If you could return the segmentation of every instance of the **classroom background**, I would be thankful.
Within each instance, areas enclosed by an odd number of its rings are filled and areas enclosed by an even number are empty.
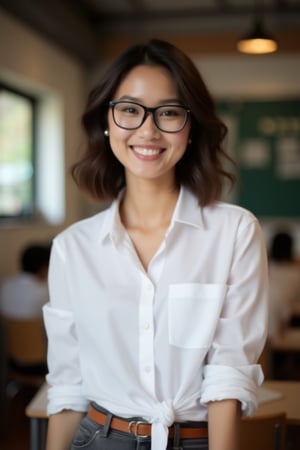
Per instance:
[[[117,1],[73,0],[34,1],[0,0],[0,284],[20,271],[20,255],[27,245],[34,243],[49,245],[55,235],[74,222],[91,215],[108,205],[93,203],[81,194],[70,177],[70,168],[81,154],[83,142],[80,126],[80,120],[87,94],[111,60],[130,44],[154,37],[168,40],[189,54],[200,70],[208,87],[215,99],[218,110],[229,130],[225,148],[237,163],[238,182],[234,190],[228,192],[224,185],[224,200],[235,203],[253,211],[262,226],[268,250],[276,233],[281,230],[293,236],[293,263],[300,266],[300,0],[234,1],[195,1],[121,0]],[[289,425],[285,450],[298,450],[300,446],[300,411],[298,398],[300,390],[300,305],[294,321],[287,323],[288,336],[275,341],[262,357],[266,378],[277,382],[269,385],[288,394],[293,401],[292,412],[288,409]],[[21,157],[19,166],[12,171],[6,149],[10,147],[1,137],[1,129],[7,116],[4,112],[6,94],[20,96],[33,108],[32,133],[34,144],[31,150],[26,149],[27,161],[25,165]],[[0,428],[0,447],[4,450],[13,448],[27,450],[31,444],[29,430],[29,420],[23,411],[34,393],[30,392],[16,401],[8,417],[3,415]],[[258,19],[278,41],[278,49],[275,53],[251,55],[238,52],[236,43]],[[21,143],[22,131],[16,127],[12,133]],[[3,367],[0,367],[0,383],[5,383]],[[19,204],[25,197],[27,202],[25,207]],[[18,433],[13,427],[18,422]]]

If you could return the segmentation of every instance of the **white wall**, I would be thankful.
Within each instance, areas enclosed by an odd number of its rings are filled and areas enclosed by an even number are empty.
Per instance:
[[[208,86],[216,97],[224,98],[247,99],[269,99],[292,98],[296,96],[300,97],[300,54],[279,54],[261,55],[257,56],[245,55],[210,57],[200,58],[194,55],[194,59],[204,78]]]
[[[23,246],[31,241],[50,240],[58,231],[79,218],[81,213],[81,198],[74,184],[67,173],[70,166],[78,155],[78,149],[80,141],[80,134],[79,119],[82,112],[84,88],[83,70],[77,63],[38,34],[11,17],[0,8],[0,77],[3,81],[14,82],[23,87],[42,96],[46,96],[59,99],[61,106],[60,112],[62,119],[62,134],[59,139],[63,154],[60,159],[65,176],[65,198],[61,199],[62,203],[66,205],[65,220],[59,225],[54,226],[44,222],[39,222],[29,225],[5,227],[0,227],[0,280],[4,277],[13,273],[17,268],[18,255]],[[58,180],[52,179],[53,190],[57,189]],[[43,136],[44,142],[49,142],[51,137],[49,132],[49,136]],[[44,144],[37,151],[49,151]],[[51,190],[51,186],[48,182],[47,190]]]

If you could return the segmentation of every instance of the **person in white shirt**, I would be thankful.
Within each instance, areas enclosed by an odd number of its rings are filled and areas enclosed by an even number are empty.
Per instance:
[[[118,57],[89,96],[82,122],[87,138],[86,153],[73,167],[72,174],[79,187],[99,201],[112,200],[111,206],[93,217],[77,222],[54,239],[49,272],[50,302],[43,309],[48,338],[49,389],[47,450],[87,449],[92,450],[163,450],[176,448],[202,450],[211,450],[237,450],[240,415],[251,415],[256,406],[256,392],[264,377],[257,361],[264,346],[267,330],[268,273],[265,246],[258,220],[248,211],[219,201],[224,179],[233,177],[222,165],[228,159],[221,146],[227,130],[216,114],[214,103],[196,67],[186,55],[168,42],[152,40],[147,43],[134,45]]]
[[[20,259],[20,271],[12,277],[8,278],[1,283],[0,290],[0,315],[6,318],[25,320],[40,318],[42,319],[42,307],[49,301],[48,286],[47,279],[50,254],[50,247],[38,244],[30,244],[22,251]]]

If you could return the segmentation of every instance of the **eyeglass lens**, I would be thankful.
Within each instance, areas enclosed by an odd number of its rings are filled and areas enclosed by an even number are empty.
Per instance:
[[[175,132],[181,130],[186,123],[188,111],[184,107],[177,105],[166,105],[155,108],[153,112],[154,121],[156,125],[160,130],[168,132]],[[141,105],[131,102],[122,102],[114,103],[113,108],[114,119],[117,125],[126,129],[136,129],[141,126],[145,118],[147,112]]]

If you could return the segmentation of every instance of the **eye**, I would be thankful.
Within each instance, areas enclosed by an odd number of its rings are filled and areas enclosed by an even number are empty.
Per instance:
[[[120,112],[123,114],[132,115],[136,115],[140,114],[140,108],[136,105],[129,103],[120,103],[117,108],[119,112]]]
[[[176,118],[183,115],[184,111],[183,108],[174,106],[165,106],[167,107],[163,107],[160,111],[159,109],[159,115],[160,117],[169,118]]]
[[[123,110],[123,111],[128,113],[129,114],[137,114],[138,112],[136,108],[132,107],[125,107]]]

